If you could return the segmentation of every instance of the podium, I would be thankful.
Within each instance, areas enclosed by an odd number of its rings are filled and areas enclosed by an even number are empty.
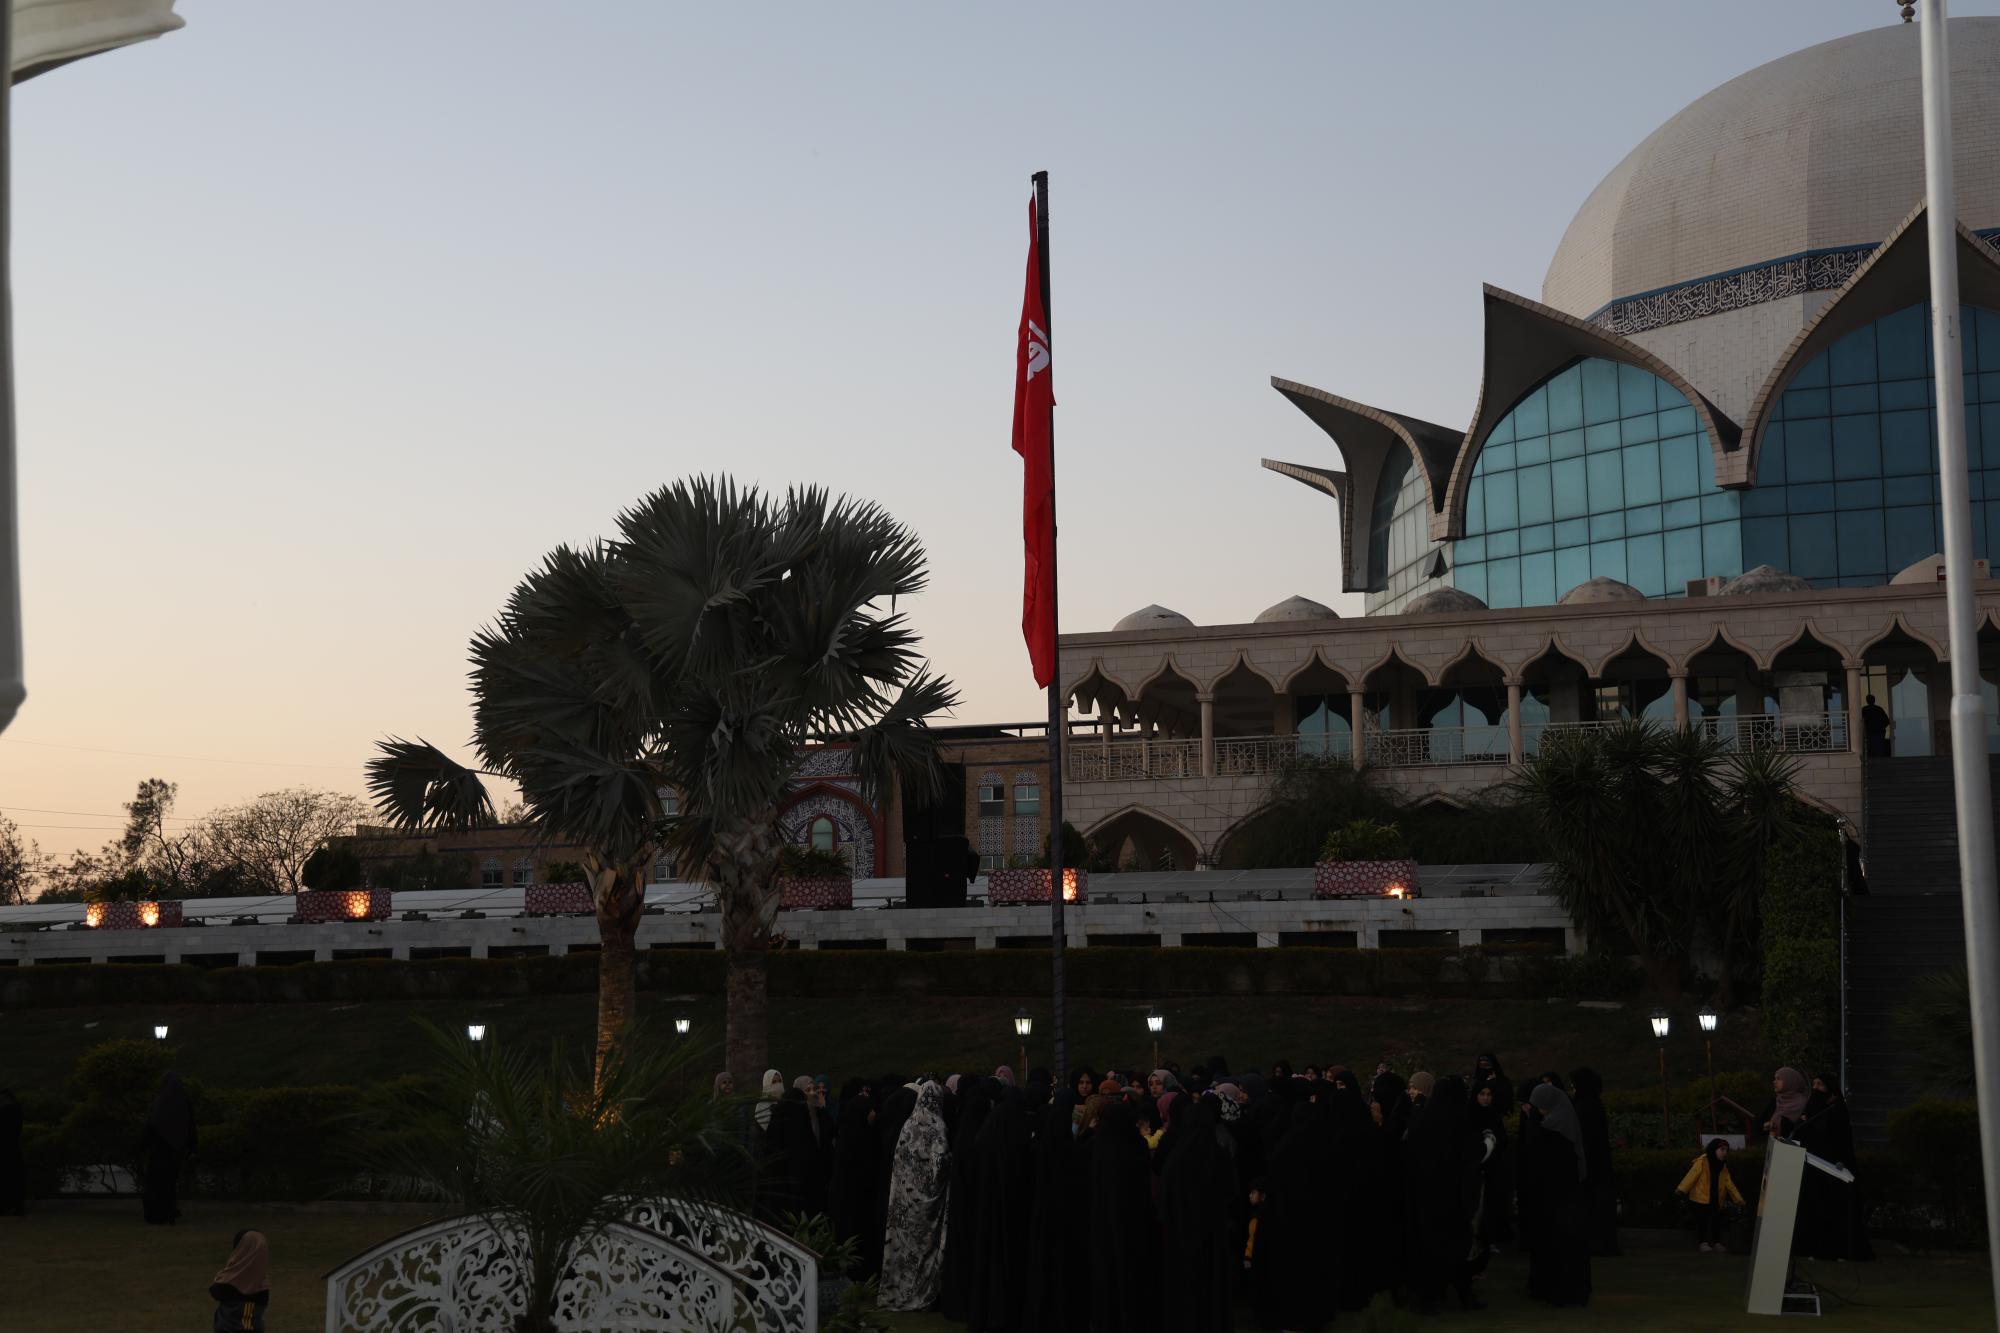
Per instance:
[[[1850,1171],[1836,1163],[1817,1157],[1790,1140],[1770,1140],[1765,1155],[1763,1185],[1760,1193],[1746,1308],[1749,1314],[1819,1313],[1817,1291],[1809,1287],[1790,1292],[1791,1253],[1801,1189],[1807,1169],[1817,1169],[1850,1184],[1855,1180]]]

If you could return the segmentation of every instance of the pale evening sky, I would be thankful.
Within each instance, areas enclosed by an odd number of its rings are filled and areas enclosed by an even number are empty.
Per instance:
[[[964,688],[963,721],[1023,721],[1043,714],[1019,636],[1019,463],[1007,446],[1029,173],[1050,170],[1064,628],[1097,629],[1154,600],[1207,624],[1241,621],[1293,592],[1340,605],[1332,502],[1257,467],[1262,455],[1332,463],[1331,443],[1267,386],[1273,372],[1445,424],[1466,421],[1478,390],[1479,283],[1535,295],[1563,227],[1596,182],[1657,123],[1725,79],[1799,47],[1897,20],[1892,0],[1077,6],[530,4],[507,0],[355,0],[341,6],[180,0],[186,30],[32,80],[15,92],[15,285],[28,702],[0,743],[0,806],[48,851],[102,843],[139,778],[179,780],[183,816],[299,782],[357,792],[372,742],[391,731],[461,747],[469,731],[466,640],[548,548],[606,534],[618,509],[673,477],[713,469],[773,487],[811,481],[878,499],[921,531],[935,586],[911,607],[936,663]],[[1959,1],[1957,15],[2000,13],[2000,0]]]

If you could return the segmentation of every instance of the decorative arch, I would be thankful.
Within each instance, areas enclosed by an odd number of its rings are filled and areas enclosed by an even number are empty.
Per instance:
[[[1503,671],[1510,680],[1524,680],[1527,672],[1552,654],[1574,665],[1587,677],[1589,673],[1589,666],[1583,656],[1562,642],[1558,635],[1551,633],[1544,635],[1534,647],[1514,664],[1501,663]]]
[[[1323,648],[1315,647],[1306,658],[1285,675],[1278,688],[1280,693],[1289,694],[1298,678],[1316,666],[1336,675],[1351,689],[1356,678],[1352,673],[1336,664],[1327,657]]]
[[[1587,665],[1588,676],[1593,680],[1600,679],[1611,662],[1635,650],[1643,652],[1655,658],[1671,673],[1685,669],[1685,664],[1677,660],[1675,656],[1660,649],[1649,640],[1642,628],[1635,626],[1626,636],[1621,644]]]
[[[1686,655],[1681,665],[1684,670],[1692,660],[1708,650],[1718,641],[1746,656],[1759,671],[1768,671],[1777,651],[1781,651],[1785,643],[1781,643],[1768,653],[1761,652],[1742,641],[1726,623],[1718,622],[1712,626],[1712,632],[1694,649]]]
[[[1428,685],[1434,687],[1441,682],[1422,666],[1420,662],[1404,654],[1399,646],[1391,646],[1382,656],[1350,678],[1359,681],[1363,689],[1367,688],[1367,680],[1396,661],[1414,672]]]
[[[1930,298],[1926,205],[1920,201],[1814,316],[1806,322],[1778,360],[1753,399],[1743,427],[1744,447],[1730,459],[1728,473],[1718,469],[1718,485],[1754,486],[1762,442],[1781,394],[1803,366],[1847,335]],[[1961,222],[1956,224],[1960,304],[2000,310],[2000,256]]]
[[[1092,656],[1087,668],[1065,687],[1065,698],[1073,701],[1080,707],[1099,708],[1106,702],[1101,691],[1089,689],[1089,682],[1094,678],[1116,688],[1124,701],[1136,700],[1136,691],[1117,675],[1105,666],[1102,657]],[[1110,701],[1112,708],[1116,708],[1119,701]]]
[[[1479,640],[1467,638],[1456,653],[1442,663],[1437,674],[1437,680],[1433,683],[1441,686],[1447,677],[1459,666],[1473,660],[1483,663],[1492,668],[1504,679],[1510,674],[1506,665],[1497,658],[1485,651],[1483,644]]]
[[[805,784],[789,794],[779,809],[777,823],[784,842],[810,847],[813,822],[821,817],[833,821],[837,843],[854,847],[853,862],[857,876],[876,877],[884,873],[881,857],[883,845],[881,816],[852,789],[832,782],[817,781]]]
[[[1213,694],[1216,688],[1229,676],[1241,669],[1261,680],[1277,694],[1283,691],[1283,685],[1266,670],[1250,660],[1246,650],[1238,648],[1234,656],[1227,665],[1215,673],[1205,682],[1195,682],[1199,693]]]
[[[1107,848],[1115,857],[1127,840],[1137,842],[1135,834],[1143,832],[1148,822],[1185,843],[1186,857],[1175,856],[1177,869],[1191,869],[1205,859],[1206,845],[1201,838],[1179,822],[1148,806],[1134,802],[1095,823],[1086,833],[1087,838],[1104,846],[1106,837],[1116,837],[1116,844]]]
[[[1882,643],[1899,630],[1906,636],[1929,650],[1939,664],[1949,661],[1948,645],[1911,625],[1904,612],[1899,610],[1892,617],[1890,624],[1868,638],[1854,650],[1852,657],[1864,659],[1868,651]],[[1836,646],[1829,640],[1821,638],[1831,646]]]
[[[1796,628],[1775,643],[1771,650],[1758,663],[1765,670],[1773,669],[1778,657],[1809,639],[1839,656],[1842,661],[1858,660],[1860,652],[1852,652],[1838,639],[1824,632],[1813,617],[1808,616],[1802,619]]]
[[[1466,497],[1473,466],[1489,435],[1524,396],[1577,359],[1600,358],[1646,370],[1673,386],[1693,408],[1709,443],[1718,485],[1724,473],[1724,457],[1740,447],[1741,429],[1671,365],[1631,340],[1529,299],[1487,284],[1483,288],[1485,323],[1483,380],[1474,419],[1455,455],[1444,504],[1434,516],[1434,539],[1464,536]]]

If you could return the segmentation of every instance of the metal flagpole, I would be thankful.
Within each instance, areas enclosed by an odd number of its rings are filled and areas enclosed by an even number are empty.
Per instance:
[[[2000,1189],[1990,1187],[2000,1156],[2000,1112],[1994,1104],[2000,1084],[2000,920],[1984,710],[1979,667],[1963,394],[1947,18],[1944,0],[1922,0],[1920,31],[1931,314],[1943,519],[1951,686],[1950,729],[1978,1105],[1985,1172],[1991,1275],[2000,1306]]]
[[[1054,1074],[1060,1080],[1067,1072],[1065,981],[1065,867],[1063,863],[1063,747],[1066,719],[1058,652],[1057,674],[1048,687],[1049,802],[1051,831],[1049,849],[1051,916],[1051,943]],[[1040,171],[1031,176],[1036,198],[1037,247],[1042,308],[1051,356],[1053,352],[1049,249],[1048,172]],[[1050,538],[1049,554],[1052,628],[1059,631],[1058,571],[1052,408],[1049,426]]]
[[[0,102],[0,530],[0,609],[0,731],[11,723],[25,697],[20,585],[18,481],[17,477],[11,296],[11,99],[13,40],[11,25],[0,25]]]

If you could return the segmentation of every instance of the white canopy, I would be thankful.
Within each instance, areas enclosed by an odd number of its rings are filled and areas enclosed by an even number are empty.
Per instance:
[[[184,21],[173,13],[175,0],[13,0],[12,81],[17,83],[82,57],[151,39],[184,26]]]

